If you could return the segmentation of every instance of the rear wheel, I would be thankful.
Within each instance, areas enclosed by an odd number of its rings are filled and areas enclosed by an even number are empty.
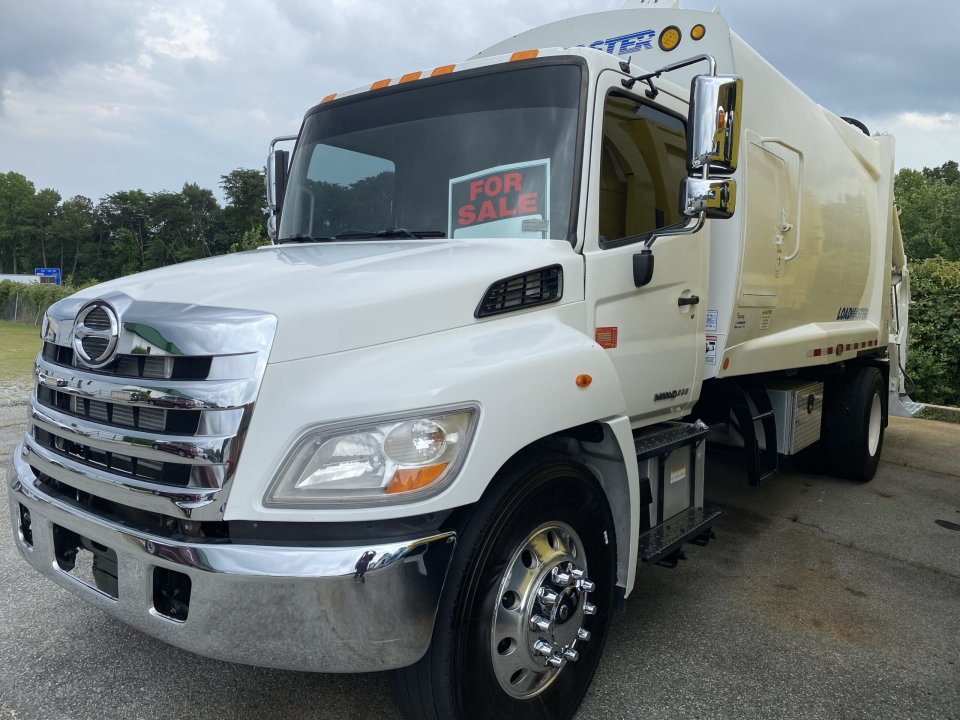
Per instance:
[[[858,367],[840,380],[834,382],[828,387],[826,395],[825,441],[826,462],[831,474],[861,482],[869,481],[874,477],[879,463],[883,442],[885,419],[884,397],[885,389],[882,373],[874,366]]]
[[[612,519],[601,487],[585,469],[562,459],[541,460],[514,469],[479,504],[463,529],[440,606],[430,649],[418,664],[394,672],[392,682],[395,696],[404,716],[413,720],[465,720],[527,718],[560,719],[573,717],[595,673],[609,624],[615,578],[615,543]]]

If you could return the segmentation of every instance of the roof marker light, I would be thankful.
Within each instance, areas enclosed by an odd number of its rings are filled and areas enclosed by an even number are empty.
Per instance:
[[[694,41],[698,41],[702,39],[705,35],[705,26],[701,24],[697,24],[692,28],[690,32],[690,36]]]
[[[384,79],[375,82],[370,86],[370,90],[375,90],[384,88],[390,85],[390,79]]]
[[[436,67],[431,73],[431,77],[434,77],[446,74],[452,73],[457,65],[445,65]]]
[[[331,101],[335,99],[337,95],[337,93],[333,93],[326,96],[321,100],[321,104],[324,103]]]
[[[511,55],[510,60],[511,62],[514,61],[530,59],[536,58],[538,56],[539,50],[534,49],[528,50],[515,52]]]
[[[414,81],[420,79],[423,72],[419,71],[409,73],[405,74],[400,78],[399,83],[404,83]]]
[[[674,25],[666,27],[660,34],[658,41],[659,47],[663,50],[667,52],[671,51],[679,45],[682,37],[680,29]]]

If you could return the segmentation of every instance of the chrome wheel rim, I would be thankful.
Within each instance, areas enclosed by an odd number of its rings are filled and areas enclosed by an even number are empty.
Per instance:
[[[498,681],[505,692],[516,699],[530,699],[549,687],[569,663],[578,660],[580,646],[591,638],[584,626],[584,617],[596,613],[596,607],[586,599],[595,586],[587,577],[587,558],[582,542],[575,530],[568,525],[555,521],[539,526],[517,546],[506,564],[499,584],[490,637],[492,665]]]
[[[875,394],[872,400],[868,424],[868,453],[871,458],[877,453],[879,446],[882,427],[882,415],[881,400],[879,395]]]

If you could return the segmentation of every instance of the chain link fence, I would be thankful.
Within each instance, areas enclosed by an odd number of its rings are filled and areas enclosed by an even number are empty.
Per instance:
[[[45,284],[26,284],[5,280],[0,282],[0,319],[28,324],[39,325],[47,308],[54,303],[76,291],[72,286]]]

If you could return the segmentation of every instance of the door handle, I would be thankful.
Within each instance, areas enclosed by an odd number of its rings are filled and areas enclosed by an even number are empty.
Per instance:
[[[699,303],[700,299],[698,295],[691,295],[688,297],[679,297],[677,303],[679,308],[680,307],[691,305],[696,305]]]

